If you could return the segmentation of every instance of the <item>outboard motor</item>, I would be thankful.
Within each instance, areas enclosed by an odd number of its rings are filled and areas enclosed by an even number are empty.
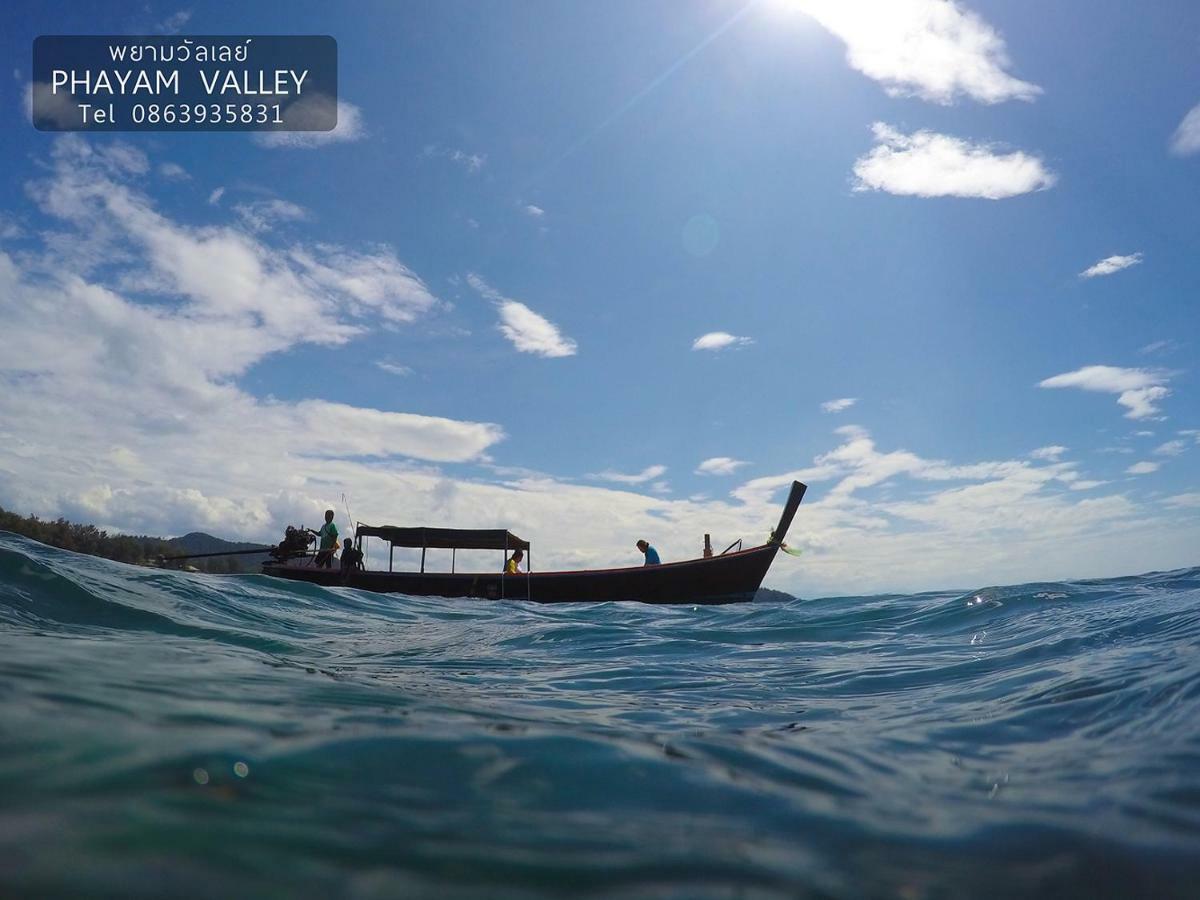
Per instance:
[[[293,557],[305,555],[310,544],[314,542],[316,536],[302,528],[297,528],[289,525],[286,530],[284,539],[274,548],[270,551],[270,555],[275,559],[281,562]]]

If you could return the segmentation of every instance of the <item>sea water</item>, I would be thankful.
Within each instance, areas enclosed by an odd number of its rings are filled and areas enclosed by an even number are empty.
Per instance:
[[[212,576],[138,568],[76,555],[0,533],[0,896],[384,897],[782,897],[1200,897],[1200,568],[1114,579],[714,607],[450,601],[323,588],[259,576]]]

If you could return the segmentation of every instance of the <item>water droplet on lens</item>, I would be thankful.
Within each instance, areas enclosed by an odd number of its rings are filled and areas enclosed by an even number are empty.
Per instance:
[[[239,761],[234,764],[234,772],[238,777],[243,778],[247,777],[249,772],[248,766],[244,761]]]
[[[206,785],[209,781],[209,774],[204,768],[196,768],[192,774],[196,783],[200,785]]]

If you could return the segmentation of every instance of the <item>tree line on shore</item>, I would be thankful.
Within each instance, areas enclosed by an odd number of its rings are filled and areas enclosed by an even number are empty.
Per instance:
[[[111,535],[106,531],[89,524],[78,524],[61,517],[54,520],[43,520],[33,515],[23,516],[0,507],[0,530],[12,532],[58,548],[132,564],[154,564],[158,557],[181,553],[180,547],[168,539],[145,535]],[[185,560],[166,564],[181,568],[187,564],[201,571],[219,574],[243,572],[238,557],[215,557],[191,561]]]

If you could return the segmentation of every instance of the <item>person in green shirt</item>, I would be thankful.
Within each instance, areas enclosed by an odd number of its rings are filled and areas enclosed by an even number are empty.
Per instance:
[[[315,533],[319,539],[319,547],[315,562],[316,567],[331,568],[333,556],[338,546],[338,531],[333,521],[335,512],[331,509],[325,511],[325,524]]]

